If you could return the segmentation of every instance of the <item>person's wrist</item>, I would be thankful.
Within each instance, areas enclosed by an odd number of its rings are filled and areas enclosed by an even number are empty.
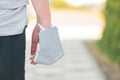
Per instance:
[[[39,32],[41,31],[40,27],[36,25],[35,28],[36,31]]]
[[[46,29],[49,29],[52,25],[51,24],[47,25],[47,26],[46,28],[43,24],[42,26],[38,21],[36,24],[40,29],[42,31]]]
[[[36,24],[40,24],[39,28],[41,26],[45,29],[47,29],[51,27],[51,22],[45,21],[47,22],[41,22],[37,21]]]

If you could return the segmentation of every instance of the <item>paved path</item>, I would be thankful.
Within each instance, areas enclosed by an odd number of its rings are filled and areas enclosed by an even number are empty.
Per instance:
[[[82,42],[83,41],[77,40],[64,40],[63,42],[62,40],[63,47],[65,51],[65,56],[60,60],[56,63],[52,65],[48,66],[44,65],[40,65],[32,66],[29,61],[29,50],[27,49],[26,54],[26,80],[106,80],[103,74],[100,70],[98,66],[88,50],[87,49]],[[27,48],[29,48],[30,48],[30,43],[28,40],[27,44]]]
[[[31,43],[30,42],[30,37],[33,29],[34,23],[34,21],[31,23],[27,29],[27,40],[26,59],[26,80],[106,80],[103,74],[99,68],[93,57],[92,57],[90,53],[81,40],[86,40],[90,39],[95,40],[99,38],[98,36],[101,34],[101,29],[103,25],[103,22],[98,18],[97,17],[82,13],[83,12],[56,12],[52,14],[53,20],[54,23],[59,25],[60,33],[60,37],[62,41],[63,47],[65,51],[65,55],[61,60],[54,64],[49,66],[41,65],[37,65],[35,66],[31,65],[29,60],[30,48]]]

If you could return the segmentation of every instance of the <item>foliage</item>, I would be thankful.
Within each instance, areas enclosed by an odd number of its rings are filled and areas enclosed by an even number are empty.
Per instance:
[[[52,7],[57,8],[66,8],[70,6],[63,0],[52,0],[51,3]]]
[[[101,49],[106,52],[106,53],[111,60],[115,62],[120,63],[120,4],[119,0],[107,0],[106,11],[105,9],[106,23],[106,27],[103,34],[103,37],[98,43]]]
[[[76,7],[69,4],[64,0],[51,0],[50,4],[51,2],[51,7],[57,9],[72,9],[76,10],[83,9],[83,7],[79,6]]]

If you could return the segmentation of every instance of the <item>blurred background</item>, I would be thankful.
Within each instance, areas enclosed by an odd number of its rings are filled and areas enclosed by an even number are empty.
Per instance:
[[[119,0],[113,1],[115,0],[49,0],[50,2],[50,6],[52,18],[52,23],[58,27],[59,29],[59,33],[62,44],[65,52],[65,56],[60,60],[56,63],[52,65],[43,65],[39,64],[34,66],[30,64],[29,55],[30,57],[31,39],[31,35],[34,27],[36,23],[36,17],[35,12],[30,1],[29,0],[28,11],[29,24],[26,31],[27,44],[26,51],[26,80],[120,80],[120,27],[120,23],[118,22],[120,19],[120,5]]]

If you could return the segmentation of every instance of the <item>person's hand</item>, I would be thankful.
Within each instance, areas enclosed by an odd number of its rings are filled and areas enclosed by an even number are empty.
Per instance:
[[[39,42],[39,36],[40,28],[37,26],[35,26],[35,27],[32,34],[32,38],[31,51],[31,58],[30,56],[31,64],[36,65],[34,64],[38,64],[33,61],[35,56],[37,45]]]

